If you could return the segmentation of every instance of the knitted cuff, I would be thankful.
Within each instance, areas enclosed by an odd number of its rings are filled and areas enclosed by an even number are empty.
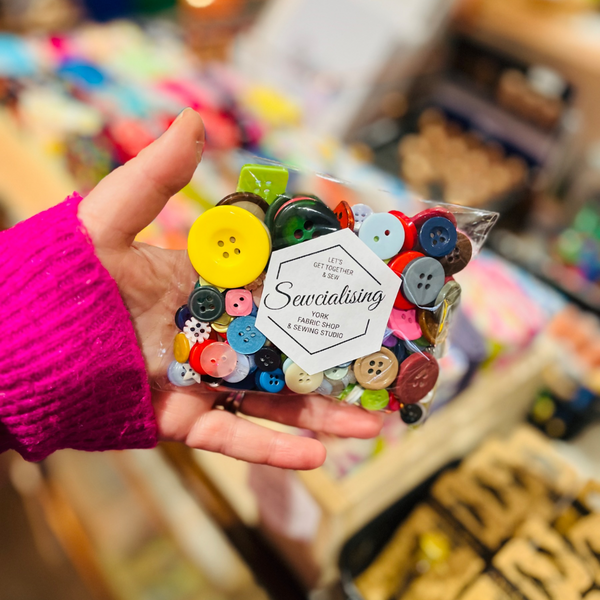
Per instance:
[[[64,202],[0,234],[0,414],[0,451],[13,448],[28,460],[41,460],[57,449],[101,450],[154,447],[157,442],[157,430],[144,362],[128,312],[120,296],[117,285],[95,255],[93,246],[77,215],[80,198],[77,193]]]

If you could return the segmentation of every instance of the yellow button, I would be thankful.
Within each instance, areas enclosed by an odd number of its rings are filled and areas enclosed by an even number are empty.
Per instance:
[[[285,370],[285,380],[286,384],[291,391],[301,394],[309,394],[318,388],[323,381],[324,376],[322,371],[313,375],[308,375],[298,364],[293,363]]]
[[[226,288],[215,286],[202,277],[199,277],[198,282],[200,286],[211,286],[215,287],[221,292],[225,291]]]
[[[180,332],[175,336],[174,343],[174,356],[176,361],[180,363],[185,363],[188,361],[190,350],[190,345],[189,341],[184,333]]]
[[[188,239],[188,253],[193,266],[199,275],[216,286],[227,288],[241,287],[253,281],[262,273],[269,259],[271,248],[270,237],[263,223],[256,217],[247,211],[236,206],[221,205],[210,209],[201,215],[191,227]]]
[[[228,313],[224,313],[219,317],[210,323],[213,330],[219,333],[224,333],[228,330],[229,325],[233,319]]]

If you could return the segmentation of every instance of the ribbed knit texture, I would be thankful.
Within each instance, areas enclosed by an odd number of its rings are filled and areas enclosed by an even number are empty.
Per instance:
[[[157,432],[145,366],[128,312],[121,298],[116,284],[95,255],[92,243],[76,214],[81,196],[75,195],[62,203],[0,234],[0,451],[15,449],[27,460],[40,460],[59,449],[99,450],[153,447],[157,442]]]

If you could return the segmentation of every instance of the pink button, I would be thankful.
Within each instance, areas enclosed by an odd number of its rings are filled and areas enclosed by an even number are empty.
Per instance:
[[[393,309],[388,322],[388,328],[392,330],[394,335],[400,339],[413,340],[420,338],[422,335],[422,331],[417,318],[415,309],[403,310]]]
[[[224,377],[230,375],[235,370],[237,362],[237,354],[230,346],[222,342],[216,342],[206,347],[202,353],[200,358],[200,362],[203,370],[209,375],[213,377]]]
[[[225,305],[227,314],[235,317],[251,315],[253,305],[252,294],[249,290],[243,289],[235,289],[227,291],[225,298]]]

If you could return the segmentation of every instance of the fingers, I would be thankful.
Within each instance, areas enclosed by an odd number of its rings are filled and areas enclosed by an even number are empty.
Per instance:
[[[380,432],[383,422],[382,414],[368,412],[358,407],[334,402],[330,399],[317,396],[290,396],[284,397],[267,394],[249,394],[244,397],[241,409],[243,413],[255,417],[267,419],[288,425],[343,437],[368,438],[375,437]]]
[[[189,182],[200,160],[204,144],[204,126],[198,113],[188,108],[183,111],[164,134],[133,159],[104,178],[82,202],[79,211],[80,218],[88,230],[96,247],[112,248],[117,249],[130,245],[136,235],[156,217],[170,198]]]
[[[183,442],[191,447],[221,453],[237,459],[284,468],[303,470],[318,468],[325,460],[326,452],[321,443],[314,439],[296,436],[271,430],[224,411],[211,409],[215,396],[201,397],[181,392],[157,392],[155,396],[155,412],[161,438]]]

